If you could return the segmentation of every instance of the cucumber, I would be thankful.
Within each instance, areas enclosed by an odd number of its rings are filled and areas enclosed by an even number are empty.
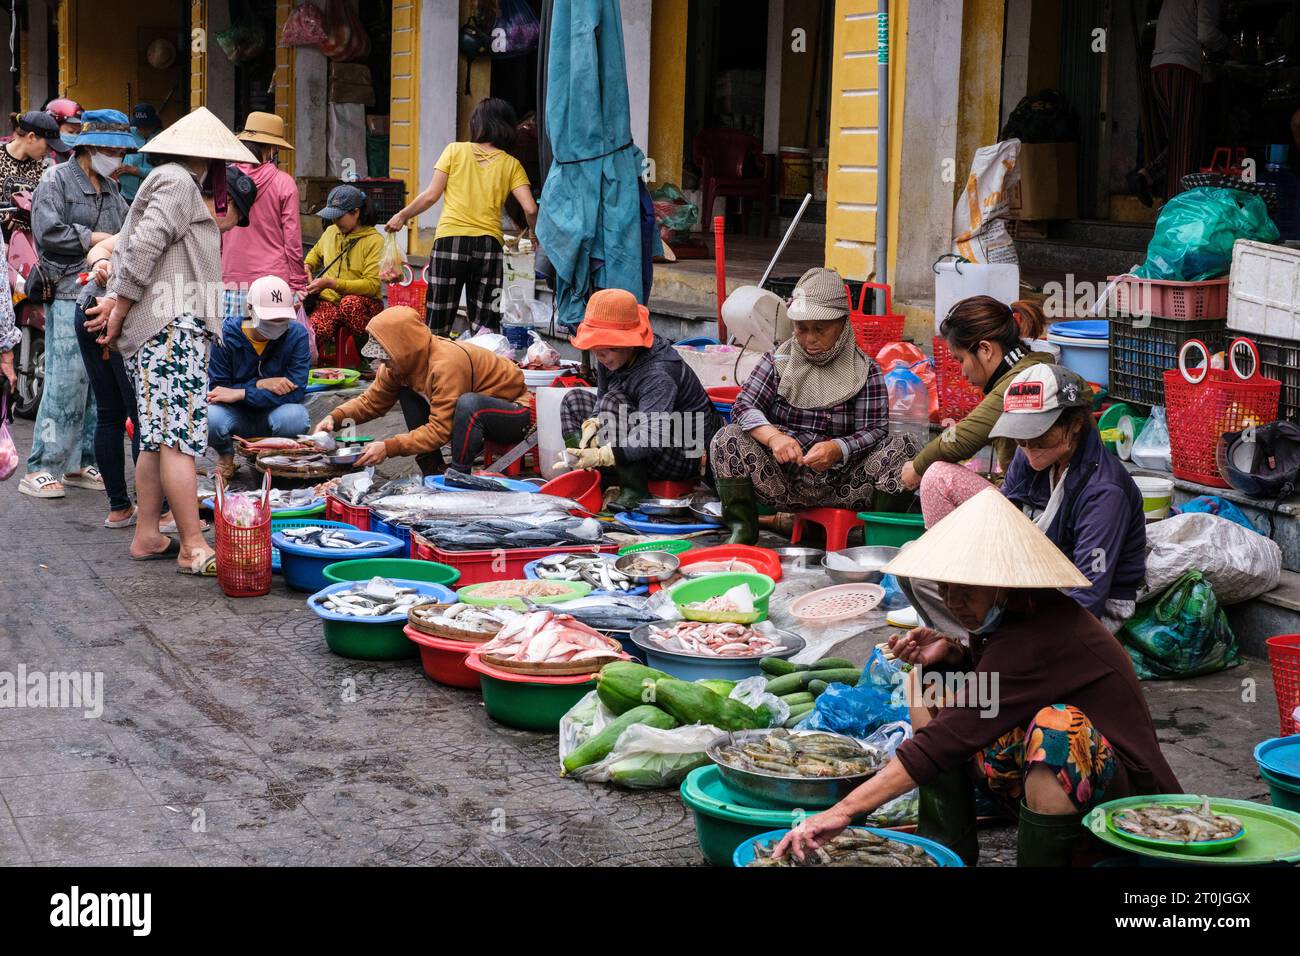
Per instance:
[[[779,696],[803,690],[806,685],[806,672],[796,672],[776,677],[768,681],[765,689],[769,693]]]
[[[813,709],[813,705],[807,705],[802,709],[792,709],[789,716],[782,726],[788,729],[792,729],[795,727],[811,713]]]
[[[814,695],[808,692],[800,692],[782,696],[780,699],[786,703],[792,709],[800,705],[807,704],[812,704],[814,701]]]
[[[732,681],[715,679],[703,679],[695,682],[700,685],[723,697],[728,697],[736,685],[736,682]]]
[[[809,672],[803,686],[807,687],[812,680],[821,680],[827,683],[842,683],[851,686],[856,686],[861,674],[857,668],[841,668],[821,670]]]
[[[818,696],[826,690],[829,682],[819,679],[814,679],[809,681],[807,689],[814,697]]]
[[[759,667],[763,672],[772,676],[779,676],[792,673],[797,670],[796,666],[787,660],[780,658],[767,657],[759,660]]]
[[[597,693],[602,703],[616,715],[621,715],[632,709],[648,702],[643,697],[643,680],[659,680],[669,675],[632,661],[617,661],[606,665],[597,675]]]
[[[661,729],[670,729],[677,726],[677,720],[653,705],[640,705],[627,711],[609,724],[598,734],[592,737],[562,761],[562,777],[582,767],[599,762],[611,752],[623,731],[635,724],[645,724]]]
[[[770,715],[763,711],[756,711],[736,700],[722,697],[702,686],[673,678],[656,680],[653,686],[654,703],[683,724],[710,724],[722,730],[760,729],[769,725]]]
[[[852,668],[856,669],[854,664],[850,661],[840,658],[823,658],[809,666],[807,669],[816,671],[833,669]]]

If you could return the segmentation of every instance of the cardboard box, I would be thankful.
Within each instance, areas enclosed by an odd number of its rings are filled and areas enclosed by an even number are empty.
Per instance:
[[[369,84],[363,84],[345,83],[331,80],[329,87],[329,102],[335,104],[353,104],[372,107],[376,105],[376,99],[373,86]]]
[[[363,63],[342,63],[330,62],[330,78],[331,82],[350,84],[367,85],[372,84],[372,76],[369,67]]]
[[[1015,218],[1029,220],[1072,219],[1078,216],[1077,185],[1077,143],[1047,143],[1043,144],[1024,144],[1020,146],[1017,162],[1019,177],[1018,197],[1012,196],[1012,211]]]

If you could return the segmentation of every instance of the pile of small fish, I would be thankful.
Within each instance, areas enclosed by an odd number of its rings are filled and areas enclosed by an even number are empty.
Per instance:
[[[311,471],[334,465],[329,456],[322,454],[305,454],[296,456],[274,455],[259,459],[258,464],[262,466],[274,467],[279,470],[300,471]]]
[[[753,565],[739,559],[732,558],[718,561],[702,561],[683,566],[680,573],[686,578],[716,573],[734,572],[759,573]]]
[[[604,636],[569,615],[557,615],[548,610],[532,612],[503,628],[492,640],[478,647],[474,653],[521,663],[572,663],[619,657],[619,653]]]
[[[632,589],[635,585],[631,578],[615,568],[610,560],[597,554],[555,554],[540,559],[534,572],[539,579],[590,583],[595,589],[609,591],[626,591]]]
[[[821,778],[865,775],[879,770],[883,764],[880,754],[847,737],[825,733],[793,733],[779,727],[763,739],[728,743],[717,750],[716,759],[727,766],[740,770],[800,778]]]
[[[738,623],[709,623],[682,621],[670,626],[652,626],[647,636],[650,641],[667,651],[711,657],[731,657],[770,656],[786,649],[785,645],[770,635]]]
[[[495,599],[502,598],[529,598],[552,597],[572,593],[570,588],[561,583],[536,580],[506,580],[485,583],[476,587],[474,591],[475,597]]]
[[[436,603],[437,597],[421,594],[414,588],[396,585],[393,581],[380,577],[375,577],[367,582],[359,582],[351,587],[334,592],[326,596],[319,602],[319,606],[336,614],[360,618],[378,618],[396,615],[406,616],[411,608],[423,604]]]
[[[327,549],[366,549],[381,548],[385,546],[384,542],[369,540],[358,541],[348,537],[346,533],[336,529],[317,526],[307,526],[287,529],[280,532],[290,543]]]
[[[850,828],[844,831],[827,844],[809,852],[802,863],[795,859],[793,852],[788,852],[780,860],[773,857],[777,842],[755,843],[755,858],[746,865],[752,867],[788,867],[811,866],[850,867],[933,867],[939,865],[921,846],[905,843],[863,830]]]
[[[314,503],[315,496],[310,489],[303,488],[289,490],[285,489],[271,489],[268,500],[272,510],[305,508]]]
[[[520,619],[520,613],[506,607],[480,607],[461,603],[457,603],[445,608],[436,614],[421,612],[419,616],[424,623],[463,630],[495,634],[503,627]]]
[[[457,551],[549,547],[578,544],[598,544],[604,541],[599,521],[593,518],[576,518],[563,513],[553,512],[509,517],[469,517],[457,520],[449,518],[419,521],[410,525],[414,531],[444,550]],[[449,493],[447,497],[461,497],[460,493]],[[523,493],[522,497],[540,497]]]
[[[631,575],[646,577],[662,575],[669,570],[668,566],[654,559],[641,555],[636,555],[633,561],[629,562],[627,570]]]
[[[1160,804],[1121,810],[1113,814],[1112,820],[1119,829],[1138,836],[1184,843],[1193,843],[1226,839],[1235,836],[1243,827],[1236,817],[1213,812],[1208,797],[1203,797],[1200,807],[1180,806]]]

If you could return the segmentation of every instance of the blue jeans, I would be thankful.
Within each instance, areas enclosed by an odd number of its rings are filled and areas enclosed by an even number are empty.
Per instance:
[[[233,438],[237,436],[246,438],[267,437],[294,437],[306,433],[310,426],[309,416],[306,406],[299,404],[285,404],[268,411],[251,407],[244,402],[230,404],[213,403],[208,406],[208,445],[220,455],[230,455],[233,450]]]
[[[124,511],[132,506],[126,482],[124,444],[127,419],[133,424],[132,459],[137,459],[139,451],[139,425],[134,389],[120,353],[111,350],[109,360],[103,359],[103,349],[95,340],[95,335],[85,331],[86,314],[77,306],[75,318],[77,340],[97,410],[94,435],[95,459],[101,472],[111,510]]]
[[[45,377],[28,464],[28,472],[47,471],[60,482],[65,473],[74,473],[95,464],[96,407],[79,347],[75,325],[75,301],[71,299],[55,299],[46,308],[45,343]]]

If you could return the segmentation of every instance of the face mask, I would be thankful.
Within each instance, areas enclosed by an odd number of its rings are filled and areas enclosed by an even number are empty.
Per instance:
[[[979,627],[970,631],[970,635],[981,636],[995,631],[1000,624],[1005,612],[1005,605],[994,604],[988,611]]]
[[[92,168],[99,176],[107,178],[121,165],[121,161],[117,157],[101,152],[96,152],[91,155],[90,160]]]

